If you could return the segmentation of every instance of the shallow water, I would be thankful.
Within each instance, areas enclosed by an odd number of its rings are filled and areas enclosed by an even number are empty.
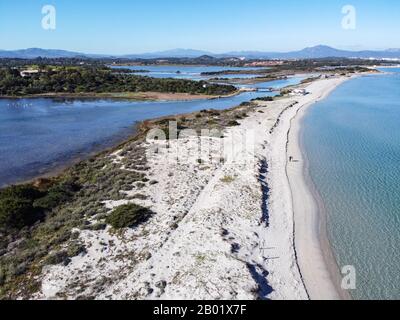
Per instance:
[[[240,85],[240,87],[251,88],[256,88],[260,90],[279,89],[287,86],[296,85],[300,83],[303,80],[311,76],[311,75],[301,75],[296,76],[291,76],[286,79],[269,81],[264,82],[260,82],[253,84],[244,85]]]
[[[210,78],[215,78],[215,77],[231,79],[232,78],[243,78],[243,79],[256,77],[260,75],[250,74],[235,74],[208,76],[200,75],[204,72],[217,72],[230,70],[239,71],[245,70],[248,71],[263,69],[268,69],[266,68],[258,68],[236,67],[203,66],[187,66],[161,65],[159,66],[131,66],[111,67],[116,69],[120,68],[134,70],[145,70],[150,72],[138,73],[134,73],[137,75],[154,77],[155,78],[173,78],[177,79],[200,80],[206,80]]]
[[[350,292],[355,299],[400,299],[400,133],[399,129],[400,119],[400,69],[389,69],[394,74],[368,76],[348,81],[335,90],[329,97],[313,106],[305,117],[303,131],[305,152],[309,160],[310,174],[326,208],[328,220],[328,234],[340,268],[347,265],[356,266],[357,289]]]
[[[162,116],[192,112],[204,109],[226,109],[260,96],[274,95],[273,93],[249,92],[232,97],[213,100],[209,100],[174,102],[134,102],[124,101],[120,102],[107,100],[91,101],[72,100],[68,101],[58,101],[50,99],[24,99],[18,100],[0,99],[0,186],[24,180],[49,171],[74,158],[111,145],[125,138],[133,133],[134,124],[139,121]]]

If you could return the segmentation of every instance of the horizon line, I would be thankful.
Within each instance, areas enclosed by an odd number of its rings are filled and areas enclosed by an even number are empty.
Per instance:
[[[232,50],[220,52],[215,52],[203,49],[184,48],[180,47],[168,49],[162,49],[151,51],[111,54],[109,53],[91,52],[83,50],[67,49],[54,48],[34,47],[30,47],[14,49],[0,49],[0,51],[19,51],[32,49],[49,50],[54,50],[70,52],[77,53],[94,55],[113,56],[140,55],[150,54],[161,53],[178,50],[187,51],[201,51],[207,54],[220,55],[232,53],[248,52],[261,53],[287,53],[299,51],[306,49],[310,49],[318,47],[325,47],[337,50],[344,51],[354,52],[371,51],[381,51],[400,50],[400,48],[372,49],[338,49],[337,47],[323,44],[316,45],[303,47],[299,49],[287,50],[272,50],[242,49]]]

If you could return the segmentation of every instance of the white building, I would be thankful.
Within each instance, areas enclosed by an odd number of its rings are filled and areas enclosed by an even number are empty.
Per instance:
[[[39,73],[39,70],[23,70],[25,71],[21,71],[20,74],[23,77],[28,77]]]
[[[303,96],[308,94],[308,93],[306,89],[294,89],[290,94],[290,95],[295,96]]]

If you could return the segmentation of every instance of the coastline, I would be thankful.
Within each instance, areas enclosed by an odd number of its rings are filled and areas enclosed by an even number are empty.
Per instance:
[[[66,158],[61,159],[51,166],[52,167],[43,168],[42,172],[28,176],[4,185],[0,187],[0,189],[9,187],[13,185],[35,184],[36,183],[43,180],[51,180],[63,175],[69,169],[78,164],[87,160],[111,153],[117,150],[125,144],[137,138],[137,136],[141,134],[140,129],[143,122],[133,124],[131,129],[127,129],[128,133],[118,135],[99,146],[91,147],[88,152],[78,152]]]
[[[302,128],[304,117],[311,106],[327,97],[334,89],[351,78],[342,78],[328,88],[318,93],[314,100],[301,106],[290,121],[290,128],[288,133],[287,152],[288,158],[293,156],[296,162],[287,162],[286,171],[291,193],[293,206],[294,239],[297,256],[297,261],[305,287],[311,300],[347,300],[351,299],[351,295],[340,288],[340,272],[327,235],[326,216],[323,204],[309,174],[307,157],[304,151],[302,137]]]
[[[326,96],[349,77],[340,77],[315,81],[297,86],[311,91],[309,95],[284,97],[271,102],[258,101],[250,107],[240,106],[217,113],[225,133],[221,139],[189,138],[173,140],[168,143],[155,141],[139,142],[133,138],[131,143],[125,142],[98,155],[97,159],[122,166],[136,161],[135,154],[129,155],[129,148],[142,148],[147,157],[146,182],[133,187],[130,191],[118,190],[126,195],[117,200],[110,197],[98,198],[109,210],[132,202],[152,209],[158,215],[144,225],[117,235],[106,229],[74,229],[79,235],[79,240],[87,249],[87,253],[72,258],[68,266],[46,266],[40,276],[41,290],[31,298],[38,299],[54,299],[58,297],[77,298],[81,294],[74,290],[77,283],[87,288],[85,293],[98,299],[116,298],[121,299],[263,299],[284,300],[345,299],[334,284],[335,262],[322,254],[331,248],[320,235],[321,218],[317,202],[307,184],[300,139],[301,120],[308,107]],[[209,143],[215,157],[220,154],[222,145],[241,145],[250,130],[254,133],[254,151],[244,150],[236,154],[227,151],[222,153],[224,161],[210,158],[208,153],[197,155],[194,151],[203,143]],[[216,116],[212,111],[199,118],[195,116],[200,112],[175,117],[203,128],[210,118]],[[98,276],[107,277],[111,274],[122,275],[111,279],[100,289],[92,284]],[[169,149],[189,156],[176,163],[167,159]],[[166,289],[154,292],[146,288],[156,288],[160,282],[166,283]],[[105,241],[119,244],[99,251]],[[121,249],[131,253],[121,261]],[[288,156],[293,156],[301,162],[288,162]],[[236,123],[233,128],[225,124],[234,119]],[[86,265],[92,272],[82,272],[82,265]],[[146,126],[158,121],[150,120],[142,124]],[[229,274],[229,278],[221,278],[221,274]],[[153,155],[150,150],[160,150]],[[100,222],[91,218],[95,224]]]
[[[85,287],[89,295],[99,287],[93,287],[93,276],[117,275],[95,294],[96,299],[179,299],[203,300],[208,299],[243,299],[306,300],[307,295],[301,281],[293,252],[292,215],[287,205],[287,193],[282,196],[279,187],[273,184],[282,180],[281,172],[272,168],[271,173],[276,174],[275,182],[270,181],[269,166],[273,152],[267,152],[273,148],[282,152],[282,135],[270,133],[285,111],[294,109],[293,97],[272,102],[259,101],[252,106],[241,106],[218,113],[224,132],[223,138],[191,137],[165,142],[151,140],[141,144],[147,155],[147,180],[158,182],[144,184],[129,191],[119,190],[128,196],[124,200],[100,199],[109,211],[130,201],[149,208],[156,213],[155,217],[135,230],[128,230],[118,236],[106,230],[80,230],[79,240],[87,247],[87,253],[73,258],[68,266],[58,266],[46,267],[41,277],[41,291],[34,295],[33,299],[53,299],[61,296],[73,299],[80,295],[74,290],[76,281]],[[136,160],[121,149],[107,156],[114,164],[126,165]],[[180,116],[185,121],[194,122],[195,127],[202,128],[215,113],[210,111],[199,118],[194,113],[190,117]],[[271,182],[278,211],[269,208],[268,186]],[[119,244],[104,251],[95,250],[104,242],[110,240]],[[254,152],[242,143],[249,138],[254,138]],[[122,264],[120,250],[130,252],[134,249],[134,254],[125,257]],[[170,158],[178,151],[184,157],[177,162]],[[145,289],[158,287],[161,280],[166,286],[162,291]],[[82,265],[90,266],[91,273],[82,272]],[[199,143],[209,145],[197,153]],[[235,150],[220,148],[224,146],[239,146]],[[132,199],[138,192],[145,197]],[[225,126],[237,118],[233,126]],[[131,258],[135,265],[129,268]],[[280,169],[285,161],[279,161]],[[280,140],[276,144],[275,137]],[[158,150],[154,155],[151,151]]]
[[[1,95],[0,99],[9,99],[18,100],[23,99],[42,98],[65,99],[81,99],[96,100],[101,99],[122,100],[145,101],[172,101],[181,101],[204,100],[213,100],[215,99],[232,97],[244,92],[245,91],[239,89],[230,94],[224,95],[204,95],[200,94],[178,93],[147,92],[107,93],[85,93],[79,94],[71,93],[49,93],[20,96],[7,96]]]

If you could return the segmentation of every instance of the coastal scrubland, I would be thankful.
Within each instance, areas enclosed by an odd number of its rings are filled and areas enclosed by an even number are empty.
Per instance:
[[[228,85],[211,84],[204,81],[196,81],[177,79],[159,79],[118,72],[105,67],[100,68],[88,67],[56,67],[48,66],[28,76],[21,75],[20,70],[13,68],[0,68],[0,95],[5,96],[16,97],[49,94],[100,94],[153,92],[168,93],[182,93],[206,95],[221,95],[232,94],[237,90],[234,86]]]
[[[146,133],[155,127],[164,131],[168,140],[168,126],[170,121],[177,121],[178,132],[188,128],[199,132],[205,128],[223,131],[226,127],[239,125],[238,121],[247,117],[247,113],[254,109],[256,101],[232,109],[223,111],[211,110],[203,110],[196,113],[143,122],[139,127],[137,135],[114,149],[103,152],[87,160],[78,163],[54,178],[42,178],[30,183],[5,188],[0,191],[0,299],[29,298],[40,289],[40,275],[44,266],[55,265],[68,265],[73,257],[84,254],[87,249],[79,239],[77,230],[104,230],[109,226],[116,232],[134,228],[152,218],[155,213],[149,209],[136,203],[147,199],[148,195],[141,193],[142,189],[149,185],[154,185],[159,182],[148,178],[148,167],[144,146]],[[123,204],[111,210],[106,205],[105,200],[112,201],[130,200],[130,204]],[[119,150],[117,157],[115,150]]]

